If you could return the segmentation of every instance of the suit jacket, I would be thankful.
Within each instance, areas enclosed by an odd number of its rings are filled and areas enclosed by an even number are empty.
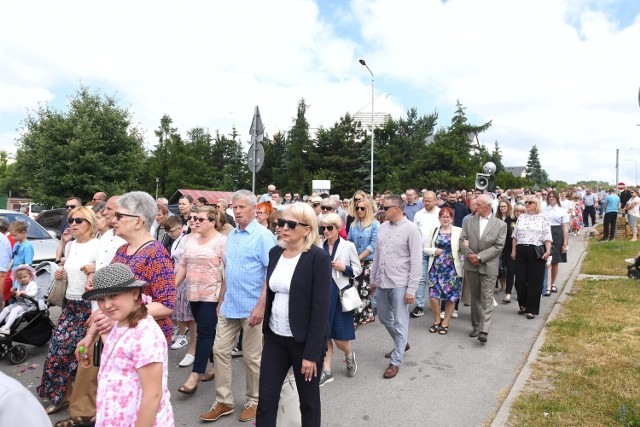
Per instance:
[[[480,235],[480,216],[476,215],[465,222],[460,239],[460,247],[465,257],[464,268],[470,271],[478,271],[482,274],[498,276],[499,267],[499,258],[502,252],[505,242],[507,231],[507,224],[493,215],[492,214],[481,238]],[[476,254],[481,258],[481,263],[479,267],[472,264],[466,256],[472,253]],[[464,240],[469,240],[469,248],[463,245]]]
[[[339,289],[345,288],[349,283],[349,278],[359,276],[362,271],[362,269],[355,246],[352,242],[342,239],[340,236],[336,242],[338,245],[333,260],[336,261],[340,261],[344,263],[346,267],[351,267],[350,272],[348,268],[343,272],[333,269],[332,272],[332,277]]]
[[[322,360],[322,352],[326,343],[326,334],[328,326],[328,320],[332,266],[329,255],[322,249],[314,245],[308,252],[302,252],[293,274],[289,295],[289,320],[291,331],[296,342],[305,343],[302,357],[307,360],[318,362]],[[283,251],[280,246],[274,246],[269,253],[269,262],[267,270],[267,289],[265,311],[263,323],[263,333],[270,333],[269,325],[275,293],[270,288],[268,284],[271,276]]]

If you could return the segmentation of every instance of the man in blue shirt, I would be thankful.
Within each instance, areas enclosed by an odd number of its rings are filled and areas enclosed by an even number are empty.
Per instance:
[[[610,189],[609,194],[604,201],[604,208],[605,214],[603,224],[603,237],[599,240],[603,241],[607,240],[612,241],[615,235],[617,223],[617,219],[620,202],[620,198],[616,195],[614,189]]]
[[[266,275],[269,258],[269,252],[276,244],[275,236],[269,230],[258,223],[255,216],[257,197],[248,190],[239,190],[232,197],[233,210],[237,227],[229,234],[225,247],[225,276],[218,300],[218,320],[214,345],[214,363],[216,370],[216,400],[208,412],[200,415],[201,420],[213,421],[234,411],[234,400],[232,390],[232,354],[239,332],[243,331],[242,345],[247,387],[246,396],[247,400],[239,420],[245,422],[255,418],[259,394],[259,377],[262,348],[262,322],[264,314],[266,298]]]

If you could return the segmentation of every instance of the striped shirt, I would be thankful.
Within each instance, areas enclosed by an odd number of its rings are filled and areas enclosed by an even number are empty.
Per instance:
[[[406,287],[408,295],[415,295],[422,273],[422,254],[421,235],[416,225],[404,217],[394,224],[387,220],[379,226],[377,245],[371,270],[371,282],[383,289]]]
[[[226,285],[224,298],[221,309],[222,314],[228,319],[239,319],[248,318],[259,300],[265,281],[270,249],[276,245],[275,237],[267,228],[262,226],[254,219],[243,231],[238,227],[231,231],[227,239],[224,256]]]

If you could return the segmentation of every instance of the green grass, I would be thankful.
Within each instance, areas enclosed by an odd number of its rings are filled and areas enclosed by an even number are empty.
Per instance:
[[[623,279],[603,281],[585,281],[573,283],[573,296],[565,301],[556,319],[548,323],[546,337],[525,389],[512,407],[509,420],[510,426],[640,426],[640,282]],[[613,274],[624,275],[627,269],[623,259],[636,255],[628,242],[597,243],[592,242],[586,259],[591,260],[589,274]],[[614,262],[621,265],[623,269],[613,266]]]
[[[616,240],[609,242],[599,242],[591,240],[587,254],[581,268],[581,273],[585,274],[600,275],[626,276],[628,263],[624,259],[637,257],[640,246],[635,242],[631,242],[627,240]]]

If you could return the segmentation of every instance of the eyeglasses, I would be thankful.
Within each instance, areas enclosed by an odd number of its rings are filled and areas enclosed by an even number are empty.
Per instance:
[[[202,223],[205,221],[209,221],[213,222],[211,221],[214,221],[208,218],[194,217],[194,221],[196,221]]]
[[[364,207],[356,207],[356,211],[366,211],[366,208]]]
[[[536,202],[534,201],[525,201],[525,204],[536,204]]]
[[[76,205],[66,205],[66,207],[65,205],[66,209],[72,209],[76,208]]]
[[[84,221],[89,221],[84,218],[69,218],[68,220],[69,224],[75,223],[79,225],[80,224]]]
[[[321,209],[323,211],[330,211],[334,209],[330,206],[322,206]]]
[[[385,211],[389,211],[388,210],[395,207],[400,207],[396,205],[392,205],[390,206],[384,206],[381,208]]]
[[[114,213],[115,218],[119,221],[120,220],[124,217],[128,217],[139,218],[141,217],[138,215],[129,214],[117,212]]]
[[[315,208],[319,206],[321,204],[319,203],[314,203],[311,205]]]
[[[196,216],[189,216],[189,218],[188,216],[189,220],[196,221],[198,217]]]
[[[286,224],[289,229],[295,229],[298,225],[305,226],[310,226],[307,224],[290,220],[280,219],[278,219],[277,224],[278,227],[283,228]]]
[[[273,228],[278,227],[278,222],[276,221],[272,222],[271,224]]]
[[[321,234],[326,230],[330,232],[332,232],[334,230],[334,226],[333,225],[329,225],[327,226],[321,226],[320,225],[319,230]]]
[[[547,194],[549,193],[543,193],[540,195],[545,196],[549,195]]]

